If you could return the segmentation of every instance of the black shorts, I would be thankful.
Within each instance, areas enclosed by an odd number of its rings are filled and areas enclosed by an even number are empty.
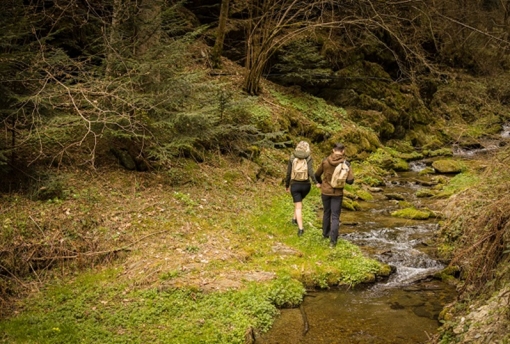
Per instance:
[[[294,203],[301,202],[307,196],[311,189],[311,184],[309,183],[293,183],[290,188],[290,190],[293,200]]]

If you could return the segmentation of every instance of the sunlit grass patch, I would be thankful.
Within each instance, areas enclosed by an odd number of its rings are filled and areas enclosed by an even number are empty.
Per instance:
[[[120,271],[108,270],[100,273],[87,273],[70,282],[61,282],[31,300],[30,305],[22,315],[0,323],[1,341],[7,343],[146,343],[150,342],[163,343],[244,343],[246,334],[251,328],[263,332],[268,330],[278,312],[276,307],[296,306],[302,301],[305,290],[301,284],[287,276],[267,283],[259,284],[252,283],[242,290],[213,293],[205,293],[191,288],[165,289],[152,288],[143,290],[133,289],[128,285],[115,281]]]
[[[265,268],[287,273],[300,280],[309,287],[328,287],[332,285],[343,284],[355,285],[373,279],[374,274],[378,273],[382,267],[380,263],[363,255],[358,246],[340,238],[336,248],[330,249],[328,245],[329,241],[322,237],[321,221],[317,216],[317,212],[320,206],[320,191],[314,188],[303,202],[303,221],[305,225],[305,234],[301,237],[297,237],[297,227],[291,224],[293,205],[290,195],[286,194],[276,197],[269,208],[262,211],[256,218],[258,222],[254,225],[261,231],[270,235],[275,242],[279,241],[289,247],[295,250],[296,254],[275,254],[271,252],[266,255],[261,255],[257,260],[257,264]]]
[[[436,197],[441,198],[446,198],[450,196],[460,192],[478,184],[480,180],[479,176],[468,171],[456,175],[452,178],[448,182],[437,195]]]

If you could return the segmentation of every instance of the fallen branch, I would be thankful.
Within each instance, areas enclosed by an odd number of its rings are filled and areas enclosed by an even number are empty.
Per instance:
[[[101,255],[105,255],[115,253],[122,251],[131,251],[130,247],[142,241],[151,236],[163,233],[169,231],[167,230],[151,233],[141,238],[140,239],[122,247],[108,250],[92,252],[79,253],[75,255],[63,256],[43,257],[31,258],[32,261],[40,261],[70,259],[75,259],[81,257],[88,257]]]

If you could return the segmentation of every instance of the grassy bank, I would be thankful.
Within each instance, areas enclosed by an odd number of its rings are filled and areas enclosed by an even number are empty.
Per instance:
[[[185,160],[164,172],[137,174],[121,171],[100,171],[94,172],[70,171],[59,180],[62,198],[34,201],[15,195],[3,199],[4,208],[1,217],[3,242],[24,241],[23,249],[13,252],[6,245],[1,250],[18,260],[11,266],[4,266],[5,271],[13,273],[14,269],[26,269],[27,279],[22,282],[11,277],[2,281],[3,292],[13,297],[30,295],[11,308],[11,313],[0,322],[0,341],[7,343],[89,343],[162,342],[185,343],[241,343],[258,331],[268,330],[279,308],[299,305],[307,288],[353,285],[374,280],[376,274],[388,274],[387,267],[363,256],[359,248],[343,240],[333,251],[322,238],[318,213],[320,202],[318,189],[314,189],[306,201],[304,212],[306,233],[301,239],[296,236],[297,228],[290,223],[293,206],[279,179],[257,180],[252,162],[220,159],[212,163],[199,164]]]
[[[442,326],[440,335],[435,342],[444,344],[453,343],[510,343],[510,315],[508,305],[510,301],[510,238],[509,234],[510,220],[510,174],[508,167],[510,160],[510,149],[506,148],[486,160],[483,165],[479,165],[479,177],[468,187],[449,199],[444,210],[450,215],[441,228],[442,252],[451,262],[447,271],[459,277],[458,282],[459,296],[455,303],[447,306],[442,313]]]

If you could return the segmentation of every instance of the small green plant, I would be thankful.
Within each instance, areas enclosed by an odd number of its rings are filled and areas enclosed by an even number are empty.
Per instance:
[[[177,270],[173,270],[164,273],[160,275],[160,279],[163,280],[170,280],[177,277],[181,274],[181,272]]]
[[[268,297],[269,301],[278,307],[293,307],[297,306],[302,302],[305,291],[305,289],[301,282],[291,278],[290,276],[284,276],[274,281],[270,284],[268,293]]]
[[[199,247],[191,245],[192,246],[187,246],[185,250],[187,251],[185,252],[192,253],[197,253],[199,251]]]
[[[191,198],[189,194],[182,193],[177,191],[175,191],[173,195],[174,195],[174,198],[180,201],[185,205],[189,207],[194,207],[198,205],[198,203]]]

